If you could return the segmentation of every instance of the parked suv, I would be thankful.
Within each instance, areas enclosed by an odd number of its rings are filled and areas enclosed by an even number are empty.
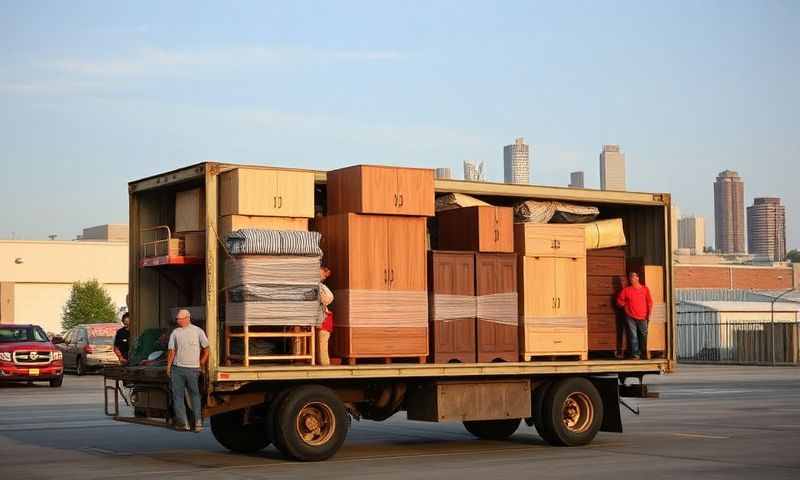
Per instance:
[[[76,375],[83,375],[91,371],[95,371],[107,366],[117,366],[121,364],[113,351],[113,342],[117,330],[123,326],[119,323],[103,323],[99,324],[89,324],[79,325],[69,330],[61,337],[55,337],[54,342],[63,354],[64,368],[75,371]]]
[[[63,369],[62,352],[53,345],[41,327],[34,325],[0,324],[0,382],[13,381],[48,381],[51,387],[61,387],[63,380]]]

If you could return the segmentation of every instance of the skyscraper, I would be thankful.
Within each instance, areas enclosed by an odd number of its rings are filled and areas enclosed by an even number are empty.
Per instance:
[[[773,197],[769,198],[755,198],[753,205],[747,208],[748,234],[748,240],[749,254],[768,256],[772,261],[783,261],[786,256],[785,208],[781,203],[780,198]]]
[[[451,179],[452,177],[452,172],[450,168],[449,167],[446,167],[442,168],[436,168],[435,171],[435,178],[440,179]]]
[[[725,254],[739,254],[746,253],[744,215],[744,184],[736,171],[726,170],[718,175],[714,184],[715,237],[715,248]]]
[[[464,173],[464,180],[469,181],[481,181],[480,174],[478,168],[474,162],[470,161],[463,161]]]
[[[624,154],[620,150],[619,145],[604,145],[603,150],[600,155],[600,180],[601,190],[624,191],[626,187],[625,158]]]
[[[690,249],[694,255],[702,253],[705,245],[705,225],[704,218],[700,216],[688,216],[680,219],[678,225],[679,236],[678,243],[678,248],[682,248]]]
[[[504,179],[505,183],[520,184],[530,184],[529,154],[529,146],[524,143],[524,138],[519,137],[515,139],[515,144],[504,146]]]
[[[571,188],[584,188],[584,171],[576,171],[570,173],[570,183],[568,186]]]

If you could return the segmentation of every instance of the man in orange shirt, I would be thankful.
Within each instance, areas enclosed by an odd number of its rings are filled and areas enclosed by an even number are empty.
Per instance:
[[[648,288],[640,282],[638,272],[629,272],[630,284],[619,293],[616,304],[625,311],[626,321],[631,354],[633,359],[647,358],[647,331],[648,323],[653,306],[653,301]]]

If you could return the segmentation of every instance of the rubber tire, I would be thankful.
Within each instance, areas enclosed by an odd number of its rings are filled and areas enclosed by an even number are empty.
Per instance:
[[[543,407],[544,403],[544,399],[547,393],[553,384],[548,382],[538,387],[533,390],[532,407],[532,413],[535,427],[537,431],[541,432],[544,428],[542,420],[544,411]]]
[[[269,446],[271,442],[263,423],[258,423],[246,425],[242,425],[242,420],[245,410],[241,409],[215,415],[211,417],[210,422],[211,430],[213,435],[218,442],[227,449],[237,453],[243,453],[248,454],[255,453]]]
[[[84,361],[82,357],[78,357],[76,361],[76,375],[78,376],[82,376],[86,374],[86,367]]]
[[[580,377],[571,377],[559,381],[551,386],[544,394],[542,406],[541,425],[536,424],[537,432],[548,444],[555,446],[581,446],[590,443],[599,431],[603,418],[603,406],[602,399],[596,387],[588,379]],[[593,421],[586,431],[578,433],[569,431],[564,425],[561,416],[561,407],[567,396],[575,392],[581,392],[587,394],[594,409]]]
[[[295,460],[307,462],[326,460],[336,454],[345,441],[350,425],[348,414],[343,403],[334,391],[326,387],[315,385],[304,385],[289,391],[280,403],[275,413],[275,443],[284,454]],[[295,426],[296,417],[302,407],[309,402],[318,402],[326,404],[331,410],[334,416],[336,427],[329,441],[321,446],[309,446],[298,436]]]
[[[462,422],[466,430],[473,435],[482,440],[504,440],[512,436],[516,431],[521,423],[521,419],[502,419],[500,420],[466,421]]]
[[[280,392],[272,399],[267,408],[267,416],[266,431],[268,436],[277,450],[287,457],[289,456],[285,446],[277,430],[279,409],[284,400],[291,390],[287,389]]]
[[[49,386],[53,388],[58,388],[62,386],[63,382],[63,374],[58,377],[49,381]]]

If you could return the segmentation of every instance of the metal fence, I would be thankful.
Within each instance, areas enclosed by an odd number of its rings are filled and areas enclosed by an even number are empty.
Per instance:
[[[682,312],[677,312],[678,361],[686,363],[708,363],[754,365],[800,365],[800,322],[770,319],[738,319],[720,321],[720,312],[709,311],[701,312]]]

